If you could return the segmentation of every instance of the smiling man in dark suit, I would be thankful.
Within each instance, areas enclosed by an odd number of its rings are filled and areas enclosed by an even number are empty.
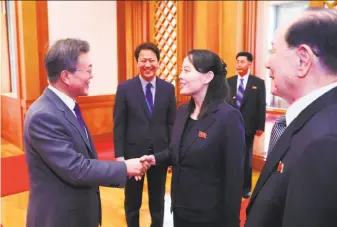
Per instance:
[[[260,136],[263,134],[265,126],[266,110],[266,93],[264,80],[250,74],[250,69],[253,58],[252,54],[248,52],[239,52],[236,57],[236,68],[238,75],[228,78],[228,83],[231,89],[231,104],[235,107],[239,109],[243,117],[245,126],[246,152],[245,156],[244,169],[243,198],[249,198],[250,196],[252,184],[252,149],[255,135]]]
[[[79,96],[87,96],[90,82],[93,77],[91,61],[89,55],[90,46],[88,42],[76,39],[63,39],[56,42],[50,48],[45,57],[45,65],[48,75],[49,85],[41,96],[31,105],[26,114],[24,125],[24,141],[30,184],[27,220],[26,227],[59,227],[63,226],[72,227],[84,226],[89,227],[97,227],[101,222],[101,204],[99,186],[116,187],[124,187],[127,177],[139,176],[146,171],[138,159],[133,159],[123,162],[103,161],[97,160],[97,154],[88,128],[83,120],[79,106],[75,99]]]
[[[121,160],[133,158],[138,158],[142,156],[159,152],[168,147],[174,122],[176,110],[176,102],[174,86],[156,76],[156,73],[159,67],[160,53],[158,47],[152,43],[143,43],[136,48],[135,53],[135,57],[139,71],[139,75],[120,84],[117,89],[116,99],[114,109],[114,137],[115,153],[117,160]],[[162,166],[158,165],[149,169],[147,173],[149,200],[149,205],[152,221],[151,227],[162,227],[164,214],[164,200],[167,166]],[[127,223],[128,227],[139,227],[139,210],[142,204],[143,178],[139,181],[132,178],[127,181],[125,189],[125,210]]]
[[[246,227],[337,227],[337,174],[337,122],[336,118],[337,108],[337,12],[331,9],[317,8],[308,10],[293,20],[279,28],[275,34],[270,55],[266,65],[269,70],[272,81],[272,93],[285,99],[290,105],[286,113],[286,128],[279,138],[271,151],[259,178],[247,209],[247,216]]]

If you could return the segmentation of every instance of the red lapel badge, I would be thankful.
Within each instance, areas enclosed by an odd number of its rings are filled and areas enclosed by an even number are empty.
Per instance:
[[[198,136],[198,137],[206,139],[207,138],[207,134],[205,132],[199,131]]]
[[[280,174],[281,173],[283,172],[284,164],[280,161],[279,161],[277,170]]]

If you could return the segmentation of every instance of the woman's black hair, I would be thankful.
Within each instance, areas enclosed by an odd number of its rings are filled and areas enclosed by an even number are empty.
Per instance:
[[[213,79],[210,82],[206,94],[205,98],[201,107],[200,113],[198,119],[204,118],[203,117],[207,111],[209,104],[217,104],[224,103],[228,102],[229,94],[229,88],[226,77],[227,73],[227,66],[225,62],[221,60],[219,56],[211,51],[207,50],[194,49],[188,52],[188,58],[191,63],[198,72],[202,73],[206,73],[212,71],[214,75]],[[188,105],[189,112],[192,113],[195,107],[195,103],[192,97]]]

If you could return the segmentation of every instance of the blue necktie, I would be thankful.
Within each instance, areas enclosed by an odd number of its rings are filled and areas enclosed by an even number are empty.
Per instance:
[[[74,110],[78,121],[80,125],[82,130],[83,130],[83,131],[86,136],[86,131],[84,121],[82,117],[80,109],[78,103],[75,103],[75,105]]]
[[[240,84],[238,88],[236,99],[236,105],[238,109],[239,109],[243,101],[244,91],[244,86],[243,82],[244,80],[242,77],[240,80]]]
[[[269,147],[267,153],[268,154],[270,153],[280,137],[285,130],[286,128],[286,119],[285,115],[281,115],[276,121],[272,129],[269,143]]]
[[[151,83],[148,83],[146,86],[146,100],[149,110],[150,114],[152,114],[153,106],[153,98],[151,90],[152,86],[153,87]]]

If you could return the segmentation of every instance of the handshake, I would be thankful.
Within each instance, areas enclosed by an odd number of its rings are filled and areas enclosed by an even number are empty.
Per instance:
[[[150,167],[155,165],[156,163],[155,157],[152,155],[145,155],[140,158],[135,158],[126,160],[122,157],[117,158],[116,160],[119,161],[124,161],[126,165],[127,169],[127,174],[129,178],[134,177],[135,177],[136,181],[141,180],[142,177]]]

